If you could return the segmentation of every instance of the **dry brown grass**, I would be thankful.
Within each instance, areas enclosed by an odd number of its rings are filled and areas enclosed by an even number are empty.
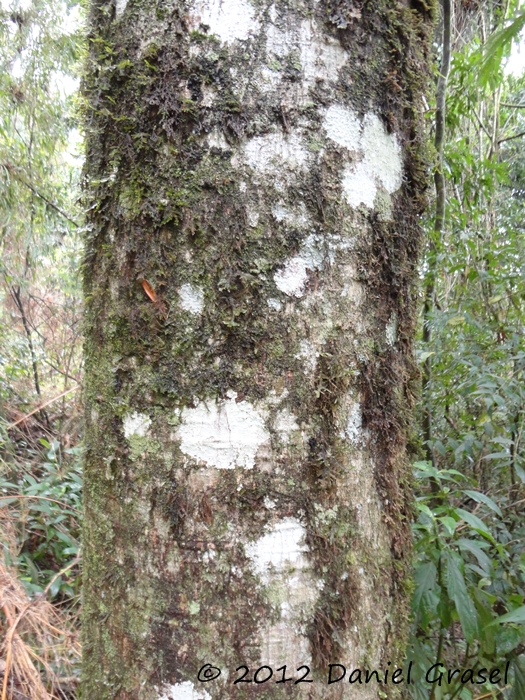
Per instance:
[[[80,644],[74,622],[69,616],[47,600],[47,594],[54,580],[64,572],[59,572],[40,595],[31,598],[18,577],[16,568],[7,566],[0,552],[0,610],[0,633],[2,641],[0,648],[0,700],[70,700],[75,697],[76,678],[72,675],[80,660]],[[0,525],[4,547],[11,549],[12,560],[15,560],[15,527],[5,508],[0,508]],[[79,561],[75,560],[68,569]]]

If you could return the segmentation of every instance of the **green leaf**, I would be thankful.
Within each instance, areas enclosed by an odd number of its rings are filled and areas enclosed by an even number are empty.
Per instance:
[[[525,623],[525,605],[524,605],[497,618],[490,625],[495,625],[501,623],[511,622],[516,623]]]
[[[437,601],[437,589],[439,588],[437,585],[437,569],[433,562],[428,562],[417,567],[414,574],[414,578],[416,585],[412,600],[412,607],[416,613],[419,609],[423,600],[428,598],[428,596],[433,594],[436,595],[436,603]]]
[[[502,512],[498,505],[488,496],[481,492],[470,490],[464,490],[463,492],[475,501],[484,503],[501,517],[503,517]]]
[[[51,599],[52,599],[56,596],[60,589],[62,582],[62,578],[60,575],[53,583],[50,588],[50,593]]]
[[[453,535],[455,531],[457,525],[457,521],[453,518],[449,516],[444,516],[437,519],[442,522],[445,528],[449,535]]]
[[[456,543],[462,551],[469,551],[476,557],[481,568],[488,574],[490,574],[493,565],[491,560],[483,550],[478,542],[465,538],[460,538]]]
[[[447,587],[449,597],[454,601],[459,618],[466,640],[471,644],[479,635],[479,626],[478,615],[473,602],[470,598],[464,578],[454,554],[450,552],[446,552],[444,557],[447,562],[447,578],[448,582]]]
[[[522,700],[525,696],[525,657],[519,656],[513,659],[510,666],[511,682],[511,692],[509,696],[509,700]]]
[[[496,543],[493,537],[488,528],[482,520],[473,514],[460,508],[457,508],[456,511],[460,518],[470,525],[471,527],[485,537],[494,544]]]
[[[513,651],[522,640],[522,630],[514,627],[508,627],[502,626],[495,630],[495,637],[498,654],[505,655]]]
[[[457,326],[461,325],[465,323],[465,317],[462,315],[455,315],[448,320],[448,325],[453,326]]]
[[[510,457],[509,453],[507,452],[502,451],[502,452],[491,453],[489,454],[484,456],[483,459],[487,460],[496,459],[509,459]]]
[[[428,358],[436,354],[434,353],[436,352],[423,352],[419,355],[419,359],[420,363],[424,363]]]
[[[521,482],[525,484],[525,470],[521,467],[519,465],[515,464],[514,466],[516,474],[520,480]]]
[[[522,11],[505,27],[493,33],[485,45],[484,57],[481,61],[478,73],[478,81],[480,85],[484,86],[497,75],[504,54],[509,48],[513,41],[517,40],[525,24],[525,12]]]

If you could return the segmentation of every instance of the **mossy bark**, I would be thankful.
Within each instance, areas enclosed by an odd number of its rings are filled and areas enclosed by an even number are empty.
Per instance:
[[[405,694],[404,684],[325,684],[328,663],[378,670],[402,664],[409,617],[411,488],[407,451],[415,374],[412,358],[419,227],[427,176],[420,101],[427,77],[432,8],[389,0],[374,2],[231,0],[185,3],[180,0],[111,1],[91,4],[88,55],[84,85],[86,100],[88,229],[84,270],[86,302],[86,430],[83,635],[84,641],[83,697],[91,700],[230,697],[397,698]],[[233,683],[236,667],[283,666],[292,677],[303,662],[312,668],[313,684]],[[222,670],[218,680],[199,684],[197,672],[206,662]]]

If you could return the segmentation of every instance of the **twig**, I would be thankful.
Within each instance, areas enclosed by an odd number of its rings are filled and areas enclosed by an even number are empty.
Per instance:
[[[491,135],[488,130],[484,125],[481,119],[474,108],[472,110],[480,126],[490,140],[492,140],[492,139]],[[501,144],[501,141],[497,142]]]
[[[45,407],[49,405],[57,400],[61,398],[65,395],[80,388],[80,385],[77,385],[63,392],[57,396],[49,400],[43,404],[39,406],[29,413],[16,421],[8,425],[6,429],[9,430],[16,426]]]
[[[20,176],[14,169],[13,165],[4,163],[3,165],[14,178],[24,185],[37,196],[48,204],[53,209],[73,225],[78,228],[79,224],[68,216],[65,212],[48,198],[35,188],[36,187]]]
[[[523,136],[525,136],[525,131],[523,131],[513,136],[507,137],[499,140],[498,143],[499,144],[503,143],[504,142],[519,138]]]
[[[72,562],[71,562],[54,576],[42,592],[42,593],[35,597],[28,603],[24,607],[10,625],[5,637],[6,657],[6,663],[4,671],[4,679],[1,700],[7,700],[7,687],[11,663],[13,638],[15,634],[18,625],[28,611],[36,602],[45,598],[51,587],[58,578],[69,570],[81,560],[81,555],[80,551]]]
[[[505,687],[501,689],[499,688],[492,691],[476,698],[473,699],[476,700],[486,700],[487,698],[494,697],[493,693],[495,692],[495,691],[499,693],[512,686],[505,686]]]
[[[75,559],[71,561],[68,565],[58,572],[51,580],[44,589],[42,593],[40,594],[40,598],[44,598],[46,597],[54,582],[61,576],[72,568],[81,561],[81,553],[80,550]],[[30,603],[30,605],[34,603],[36,598]]]

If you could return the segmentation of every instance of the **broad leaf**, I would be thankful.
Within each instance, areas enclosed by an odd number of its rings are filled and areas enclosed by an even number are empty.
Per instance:
[[[447,552],[444,557],[447,563],[447,574],[448,584],[447,588],[450,598],[454,601],[459,618],[465,637],[470,644],[479,636],[479,626],[478,615],[473,602],[469,595],[467,587],[462,573],[455,555],[451,552]]]
[[[471,498],[486,505],[499,515],[502,518],[502,512],[498,505],[487,495],[481,492],[470,490],[464,490],[463,492]]]
[[[495,624],[511,622],[518,623],[525,623],[525,605],[524,605],[499,617],[490,624],[496,625]]]

